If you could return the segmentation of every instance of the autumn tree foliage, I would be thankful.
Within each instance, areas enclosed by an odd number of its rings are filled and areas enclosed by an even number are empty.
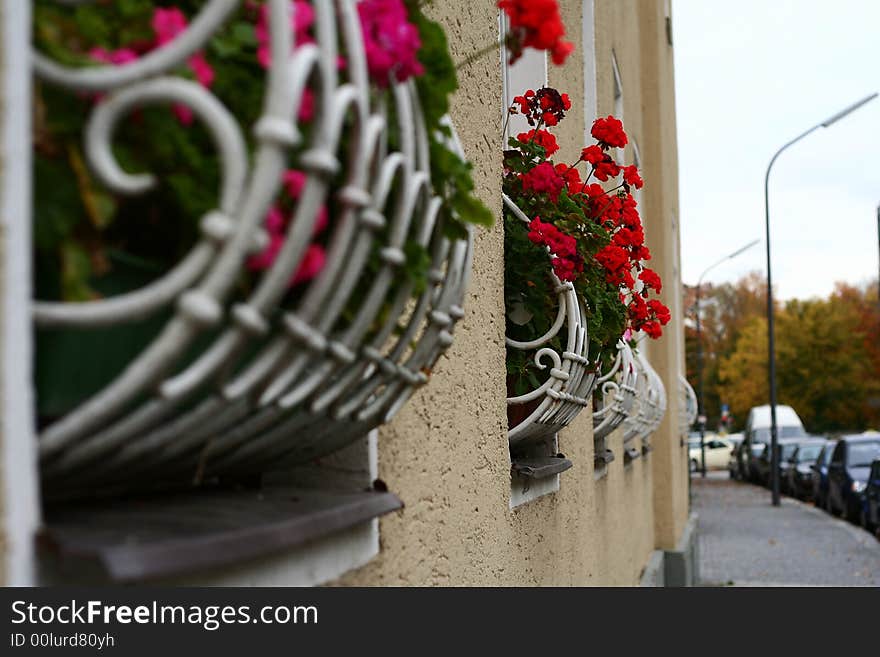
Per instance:
[[[700,307],[703,350],[703,371],[705,395],[705,408],[708,418],[707,426],[714,427],[719,423],[721,403],[732,403],[721,395],[720,374],[721,358],[734,352],[737,342],[750,323],[756,318],[766,317],[766,280],[760,272],[752,272],[735,283],[727,283],[716,286],[703,284]],[[695,288],[685,288],[685,307],[690,309],[685,331],[688,379],[696,388],[698,384],[697,367],[697,348],[695,318],[696,306]],[[734,422],[744,420],[745,416],[734,411]],[[764,375],[764,395],[766,399],[766,375]],[[766,342],[766,327],[763,335]],[[766,367],[766,345],[764,361]],[[752,328],[750,335],[756,332]]]
[[[791,405],[802,418],[808,431],[819,433],[854,431],[880,427],[880,310],[876,284],[858,287],[839,283],[833,293],[826,298],[787,301],[776,306],[776,352],[778,403]],[[709,427],[717,426],[720,404],[729,404],[736,428],[741,428],[750,407],[768,402],[766,299],[761,275],[755,272],[734,284],[725,284],[702,292],[706,299],[702,304],[705,396]],[[696,383],[696,344],[693,330],[689,329],[687,358],[690,380]]]

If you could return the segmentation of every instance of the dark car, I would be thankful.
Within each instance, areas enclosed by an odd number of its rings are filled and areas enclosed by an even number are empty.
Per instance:
[[[831,441],[821,449],[814,465],[811,467],[812,473],[811,479],[812,483],[812,498],[814,503],[818,506],[824,508],[828,487],[828,465],[835,446],[837,442]]]
[[[757,473],[756,478],[757,482],[770,488],[771,484],[771,447],[768,443],[760,454],[756,461],[756,465]],[[779,458],[777,464],[780,475],[780,486],[781,484],[784,465],[791,457],[798,445],[803,439],[794,438],[778,439]]]
[[[812,478],[814,465],[823,449],[830,441],[823,439],[811,439],[800,442],[789,460],[785,465],[785,475],[783,479],[784,489],[789,495],[801,499],[809,499],[813,491],[813,485]]]
[[[741,457],[738,461],[739,469],[743,479],[755,483],[764,483],[762,476],[766,476],[767,471],[762,471],[759,461],[760,457],[764,450],[764,446],[771,442],[770,429],[761,427],[746,433],[743,443],[744,447],[740,452]],[[777,431],[777,437],[781,444],[782,440],[805,437],[805,432],[801,426],[778,426]]]
[[[744,443],[741,452],[741,464],[743,476],[742,477],[745,481],[749,481],[753,483],[760,483],[760,472],[759,461],[762,454],[769,445],[766,443]]]
[[[843,437],[837,442],[828,467],[828,492],[825,502],[825,509],[836,516],[842,512],[849,521],[857,522],[861,511],[863,496],[872,462],[880,457],[880,434],[857,434]]]
[[[872,462],[864,494],[860,520],[863,527],[870,532],[875,533],[880,538],[880,506],[880,458]]]

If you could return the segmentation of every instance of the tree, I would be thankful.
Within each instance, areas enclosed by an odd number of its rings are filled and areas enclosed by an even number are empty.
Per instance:
[[[880,312],[866,290],[840,285],[828,299],[790,300],[776,315],[776,362],[778,403],[793,406],[811,432],[860,431],[870,425],[877,426],[880,412],[880,349],[877,343]],[[735,418],[743,419],[749,408],[769,402],[767,375],[767,325],[763,316],[750,318],[740,329],[727,329],[738,334],[731,351],[725,354],[722,340],[720,344],[719,389],[720,397],[729,403]],[[737,322],[737,313],[731,313],[726,322]]]
[[[732,352],[720,358],[718,373],[720,395],[730,406],[730,410],[738,424],[744,421],[750,408],[767,403],[768,391],[767,365],[768,361],[767,336],[767,321],[762,317],[752,317],[741,327]]]
[[[722,358],[734,352],[737,341],[745,326],[755,318],[764,316],[766,312],[766,286],[764,276],[759,272],[752,272],[734,284],[728,283],[716,286],[707,283],[702,286],[700,309],[703,356],[704,397],[703,404],[707,417],[707,427],[718,426],[722,402],[730,405],[730,401],[722,392],[720,369]],[[689,309],[693,319],[686,324],[685,335],[686,363],[688,380],[698,388],[697,345],[695,325],[696,301],[696,287],[685,287],[685,307]],[[745,419],[734,411],[734,419]]]
[[[804,301],[794,300],[788,302],[784,311],[779,315],[777,327],[778,384],[781,393],[795,409],[810,430],[820,432],[847,430],[861,430],[866,424],[867,383],[873,376],[859,327],[861,318],[858,306],[833,293],[830,298]]]

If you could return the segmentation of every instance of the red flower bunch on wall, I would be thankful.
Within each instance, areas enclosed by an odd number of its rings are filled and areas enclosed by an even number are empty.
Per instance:
[[[506,276],[519,282],[511,287],[511,293],[516,293],[516,287],[537,287],[541,260],[531,255],[525,262],[526,242],[549,251],[553,271],[558,279],[572,282],[593,315],[594,323],[589,328],[591,340],[596,340],[600,350],[611,348],[626,330],[641,331],[654,339],[662,334],[662,326],[670,321],[669,309],[660,301],[650,296],[662,292],[662,282],[658,274],[643,264],[651,258],[633,191],[643,188],[643,180],[636,166],[617,163],[612,149],[624,148],[629,141],[621,121],[612,116],[596,119],[590,131],[596,142],[583,148],[577,161],[571,164],[551,162],[550,157],[559,151],[559,143],[549,129],[563,119],[571,104],[567,96],[553,89],[529,90],[514,99],[509,114],[523,114],[533,129],[516,135],[505,154],[504,191],[526,215],[534,217],[526,227],[514,216],[506,217],[505,248],[511,254]],[[541,310],[533,307],[528,310],[534,315]],[[548,286],[547,295],[556,293]],[[535,303],[530,293],[525,297]],[[582,178],[582,163],[586,168]]]
[[[560,94],[557,90],[545,87],[536,92],[530,89],[520,96],[516,96],[513,100],[513,105],[508,109],[509,114],[522,114],[531,126],[554,126],[565,117],[565,112],[571,108],[571,102],[568,94]]]
[[[557,276],[560,280],[574,280],[576,274],[583,271],[583,260],[577,252],[577,243],[576,239],[562,232],[551,223],[542,222],[539,217],[535,217],[529,224],[529,230],[528,237],[531,242],[538,245],[547,247],[552,255],[551,263]]]
[[[509,17],[510,29],[505,43],[510,54],[509,62],[513,63],[521,56],[524,49],[529,47],[550,52],[554,64],[561,65],[575,47],[569,42],[564,41],[565,29],[560,14],[557,0],[499,0],[497,4]]]

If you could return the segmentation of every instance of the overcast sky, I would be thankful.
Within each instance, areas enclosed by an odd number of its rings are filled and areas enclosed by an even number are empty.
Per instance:
[[[683,281],[693,285],[704,268],[757,237],[761,244],[712,270],[704,280],[716,283],[735,280],[750,270],[765,271],[763,179],[772,153],[793,137],[868,94],[880,90],[880,0],[736,0],[672,0],[680,183]],[[770,181],[771,238],[774,288],[781,299],[827,295],[837,280],[863,284],[878,275],[877,207],[880,202],[880,97],[831,127],[815,132],[783,153],[774,166]]]

